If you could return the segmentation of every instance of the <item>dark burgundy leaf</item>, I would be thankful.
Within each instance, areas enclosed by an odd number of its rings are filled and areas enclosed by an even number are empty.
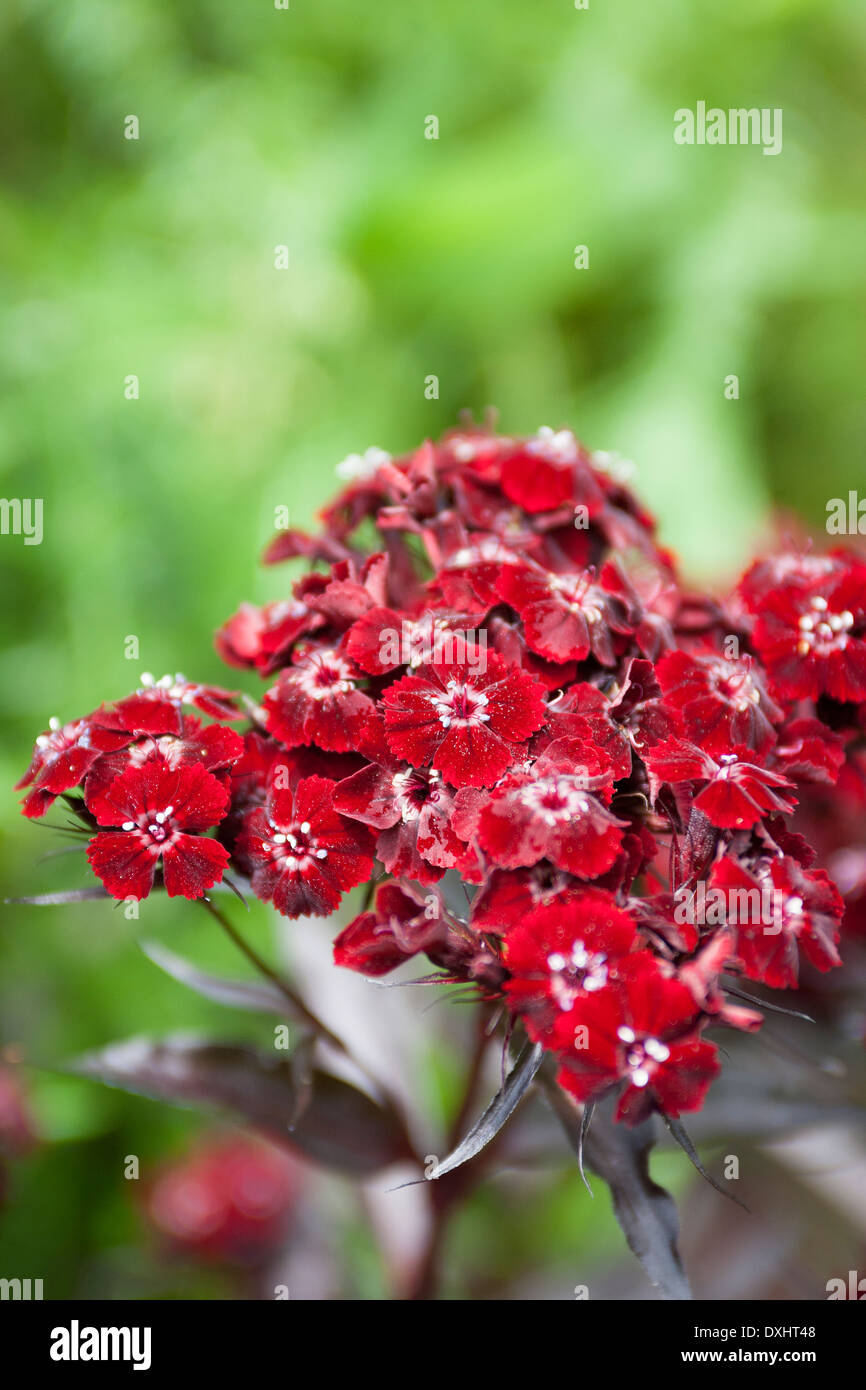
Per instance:
[[[394,1163],[412,1158],[397,1113],[340,1079],[322,1071],[315,1071],[310,1079],[311,1094],[298,1093],[301,1082],[290,1060],[267,1056],[248,1046],[214,1043],[182,1036],[159,1041],[136,1037],[79,1058],[68,1068],[77,1073],[149,1098],[187,1106],[201,1105],[227,1110],[295,1147],[308,1159],[357,1177],[365,1177]]]
[[[678,1219],[675,1204],[669,1193],[653,1181],[649,1173],[649,1154],[655,1140],[651,1120],[633,1128],[613,1122],[609,1101],[596,1104],[591,1128],[583,1134],[581,1110],[557,1084],[552,1075],[542,1073],[541,1081],[548,1099],[563,1126],[572,1148],[609,1185],[616,1215],[630,1248],[640,1261],[651,1281],[667,1300],[689,1301],[692,1296],[678,1249]]]

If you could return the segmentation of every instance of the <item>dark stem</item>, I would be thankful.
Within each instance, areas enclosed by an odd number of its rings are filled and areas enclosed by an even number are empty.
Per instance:
[[[427,1184],[430,1213],[430,1229],[426,1244],[404,1297],[411,1301],[424,1301],[436,1298],[440,1267],[440,1260],[449,1221],[459,1205],[480,1177],[485,1157],[480,1157],[472,1163],[454,1170]],[[459,1104],[449,1128],[445,1152],[450,1152],[459,1141],[475,1106],[483,1071],[483,1065],[492,1035],[489,1030],[490,1020],[487,1009],[482,1005],[477,1012],[475,1042]]]
[[[289,1006],[290,1016],[296,1016],[309,1027],[315,1036],[341,1053],[366,1079],[374,1096],[387,1102],[404,1136],[407,1152],[415,1153],[408,1129],[403,1105],[399,1097],[359,1059],[355,1057],[345,1042],[335,1033],[312,1011],[284,977],[274,970],[244,938],[219,908],[208,897],[203,897],[200,901],[234,944],[261,975],[277,988]]]
[[[450,1152],[459,1142],[475,1104],[482,1075],[484,1062],[491,1039],[490,1020],[487,1010],[481,1005],[476,1016],[476,1031],[474,1047],[464,1083],[464,1088],[461,1100],[448,1132],[446,1152]]]
[[[309,1008],[288,982],[264,960],[239,932],[219,908],[206,896],[199,899],[234,944],[259,973],[278,989],[290,1007],[292,1015],[300,1017],[315,1034],[347,1056],[351,1055],[341,1039],[328,1028]]]

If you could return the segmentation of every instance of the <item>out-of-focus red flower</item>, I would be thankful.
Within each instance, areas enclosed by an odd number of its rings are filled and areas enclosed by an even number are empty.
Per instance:
[[[765,562],[759,562],[744,578],[741,590],[745,603],[755,618],[752,641],[782,699],[817,698],[824,693],[841,702],[866,701],[866,563],[856,557],[839,552],[829,557],[792,557],[789,563],[775,570]]]
[[[146,1213],[153,1227],[172,1250],[203,1260],[250,1266],[259,1264],[277,1251],[286,1239],[304,1182],[300,1167],[286,1152],[267,1142],[246,1136],[220,1136],[204,1141],[186,1157],[165,1165],[146,1191]]]
[[[825,871],[804,868],[791,856],[779,855],[744,864],[729,856],[723,857],[713,868],[710,880],[711,887],[745,894],[739,901],[758,903],[760,894],[768,909],[764,912],[749,912],[744,920],[734,923],[736,953],[742,961],[747,976],[775,988],[797,988],[800,951],[821,972],[841,963],[837,948],[844,905],[841,895]]]
[[[38,1129],[28,1098],[27,1089],[16,1067],[0,1063],[0,1157],[11,1159],[23,1158],[34,1149],[39,1141]]]
[[[733,745],[743,745],[760,754],[765,753],[775,742],[774,726],[784,718],[781,709],[770,699],[756,663],[745,659],[732,660],[714,653],[690,653],[678,650],[666,653],[656,665],[656,674],[664,695],[665,704],[680,712],[686,736],[712,755],[728,752]]]
[[[758,755],[740,745],[713,758],[696,745],[680,739],[671,739],[648,749],[645,756],[651,778],[656,785],[688,783],[700,788],[694,798],[694,805],[719,829],[737,829],[751,826],[770,813],[791,811],[796,801],[793,794],[794,785],[789,779],[756,761]]]

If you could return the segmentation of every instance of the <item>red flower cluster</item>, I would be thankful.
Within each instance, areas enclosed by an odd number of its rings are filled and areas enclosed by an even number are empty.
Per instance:
[[[330,915],[347,889],[378,883],[364,910],[336,938],[337,963],[377,976],[424,952],[444,981],[468,982],[506,1004],[532,1038],[557,1055],[561,1085],[584,1103],[618,1087],[620,1117],[634,1124],[655,1107],[672,1116],[700,1107],[719,1063],[707,1027],[759,1027],[761,1014],[730,1002],[723,977],[744,976],[775,988],[797,985],[801,954],[820,971],[835,965],[845,901],[796,824],[826,789],[866,801],[866,564],[853,554],[787,554],[757,562],[726,601],[685,591],[649,517],[602,456],[590,456],[569,431],[542,430],[531,439],[501,438],[481,429],[454,432],[398,460],[373,449],[340,467],[348,485],[322,514],[321,534],[281,533],[266,554],[269,563],[298,556],[317,566],[294,583],[287,601],[240,609],[216,636],[225,661],[258,672],[269,684],[244,736],[181,712],[188,704],[217,721],[238,717],[232,696],[177,679],[42,736],[27,777],[26,814],[41,815],[55,796],[78,789],[96,832],[87,856],[112,895],[144,896],[159,870],[167,892],[199,897],[228,864],[286,916]],[[449,887],[462,879],[468,906]],[[373,553],[359,538],[378,534]]]
[[[61,728],[57,720],[37,740],[31,765],[17,786],[29,788],[22,810],[32,818],[42,816],[60,795],[86,826],[97,829],[88,846],[87,859],[109,893],[116,898],[144,899],[151,890],[158,872],[169,896],[200,897],[221,878],[230,854],[222,844],[203,833],[223,820],[229,805],[229,771],[245,751],[242,736],[219,724],[204,725],[184,708],[190,706],[216,718],[239,719],[235,696],[222,689],[192,684],[180,676],[157,681],[143,675],[141,689],[111,706],[106,706]]]

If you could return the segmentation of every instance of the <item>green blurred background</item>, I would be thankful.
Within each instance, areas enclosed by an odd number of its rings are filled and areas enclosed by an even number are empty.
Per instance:
[[[374,443],[396,454],[491,404],[510,433],[568,424],[592,447],[615,450],[637,462],[636,483],[694,576],[724,580],[748,557],[776,503],[822,526],[827,498],[863,483],[866,147],[866,10],[858,0],[594,1],[582,12],[568,0],[429,0],[423,4],[296,0],[283,12],[266,0],[4,0],[0,12],[0,467],[3,496],[44,498],[43,545],[2,536],[2,785],[12,786],[50,715],[71,718],[133,687],[142,669],[222,679],[210,634],[243,598],[259,602],[286,591],[286,573],[257,566],[280,504],[302,525],[335,487],[335,462]],[[46,1274],[52,1295],[177,1291],[165,1270],[143,1270],[139,1228],[117,1156],[137,1152],[147,1163],[185,1144],[195,1120],[37,1070],[29,1073],[40,1123],[51,1144],[14,1173],[13,1202],[0,1223],[0,1274]],[[0,1041],[42,1064],[138,1031],[198,1026],[256,1038],[256,1022],[209,1007],[162,978],[135,948],[136,925],[105,908],[5,909],[0,934]],[[538,1185],[506,1250],[496,1202],[482,1195],[466,1219],[458,1294],[498,1251],[507,1273],[618,1241],[603,1205],[588,1214],[567,1179]],[[674,110],[696,104],[784,108],[784,152],[773,159],[756,147],[678,147],[672,139]],[[36,862],[55,838],[18,819],[12,791],[0,805],[4,891],[29,894],[85,881],[75,857]],[[180,951],[229,966],[229,956],[193,910],[149,903],[146,926]],[[382,1280],[360,1224],[347,1217],[342,1289],[376,1297]],[[458,1062],[440,1039],[438,1064],[420,1082],[445,1114]],[[212,1277],[185,1275],[180,1296],[210,1296]],[[250,930],[267,946],[268,918],[254,910]],[[589,269],[574,269],[574,246],[589,247]],[[290,269],[274,269],[277,245],[289,246]],[[127,636],[139,638],[140,661],[124,659]],[[138,116],[140,139],[124,139],[126,116]],[[124,398],[127,375],[140,378],[139,400]],[[725,399],[727,375],[739,376],[739,400]],[[429,115],[439,118],[439,140],[423,138]],[[439,377],[439,399],[424,397],[427,376]]]

